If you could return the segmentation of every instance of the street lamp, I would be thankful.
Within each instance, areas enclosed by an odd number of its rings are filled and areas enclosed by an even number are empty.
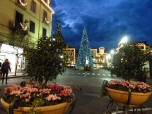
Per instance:
[[[112,55],[114,55],[114,53],[115,53],[113,49],[110,51],[111,56]]]
[[[52,38],[52,41],[55,41],[55,38]]]
[[[63,55],[60,55],[60,58],[63,59]]]
[[[54,37],[50,37],[50,41],[53,42],[57,39]]]
[[[125,36],[121,39],[120,44],[124,44],[128,42],[128,36]]]
[[[107,54],[106,59],[108,68],[109,66],[110,68],[111,60],[111,54]]]
[[[111,59],[111,55],[109,54],[108,53],[106,57],[108,61],[109,60]]]

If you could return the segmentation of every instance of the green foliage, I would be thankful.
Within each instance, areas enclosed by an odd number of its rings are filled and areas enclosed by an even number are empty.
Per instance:
[[[82,67],[77,67],[78,70],[84,70],[84,68]]]
[[[30,35],[28,33],[28,28],[24,30],[21,26],[22,25],[17,24],[19,25],[14,25],[14,24],[11,20],[9,23],[9,28],[11,31],[10,38],[9,36],[8,41],[11,45],[21,47],[25,49],[31,47],[29,48],[34,48],[31,46],[35,45],[31,42],[30,38],[31,39]]]
[[[129,43],[125,45],[121,48],[120,49],[118,53],[117,53],[113,56],[113,60],[111,69],[110,69],[113,74],[115,74],[120,77],[124,78],[126,80],[130,81],[130,79],[136,79],[140,81],[143,81],[145,78],[145,73],[146,73],[144,69],[143,70],[143,66],[146,64],[144,63],[150,59],[148,59],[149,57],[149,53],[147,53],[147,52],[140,49],[138,49],[140,48],[134,45],[136,44],[129,44]]]
[[[56,76],[60,73],[64,72],[65,68],[66,68],[65,59],[63,55],[63,50],[64,46],[61,44],[63,43],[56,40],[51,42],[49,38],[40,38],[38,42],[37,49],[30,50],[27,55],[28,65],[27,63],[26,71],[30,77],[36,81],[40,82],[38,83],[43,83],[44,80],[46,84],[48,80],[52,80],[52,79],[56,78]]]
[[[29,114],[39,114],[40,112],[40,110],[35,110],[36,106],[37,107],[43,106],[44,102],[43,99],[39,98],[38,98],[34,99],[34,101],[32,103],[30,111],[29,109]]]
[[[65,44],[64,39],[61,32],[61,29],[59,21],[57,23],[58,25],[57,30],[51,38],[49,38],[45,37],[38,40],[37,47],[36,49],[29,50],[27,55],[27,59],[28,63],[26,69],[26,74],[27,72],[30,77],[31,75],[31,79],[32,79],[41,83],[45,82],[46,83],[50,80],[55,79],[56,77],[59,73],[62,74],[66,68],[66,63],[67,59],[64,55],[63,49],[65,48]]]

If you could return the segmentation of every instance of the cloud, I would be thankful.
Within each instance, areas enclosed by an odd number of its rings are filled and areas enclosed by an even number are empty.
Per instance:
[[[101,46],[103,46],[108,49],[116,47],[122,36],[127,34],[132,37],[132,39],[136,40],[145,41],[152,45],[151,43],[152,29],[152,1],[150,0],[71,0],[56,0],[55,14],[53,17],[53,28],[56,28],[55,27],[55,20],[57,19],[61,20],[62,24],[62,31],[63,35],[65,38],[66,42],[72,46],[79,48],[80,42],[82,35],[83,27],[86,26],[90,43],[91,48],[97,48]]]

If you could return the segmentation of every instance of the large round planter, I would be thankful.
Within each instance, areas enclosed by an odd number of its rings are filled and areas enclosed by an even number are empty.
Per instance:
[[[127,104],[128,100],[128,93],[129,95],[128,91],[124,91],[113,89],[106,87],[106,89],[109,95],[112,99],[118,103]],[[140,105],[147,101],[147,100],[150,96],[152,92],[143,93],[135,92],[131,92],[130,103],[129,105],[136,106]]]
[[[55,105],[49,106],[37,107],[33,110],[36,110],[40,112],[40,114],[64,114],[67,110],[69,107],[71,103],[70,103],[64,102],[66,103],[62,103]],[[16,109],[14,109],[14,114],[29,114],[29,109],[30,111],[31,107],[20,107]],[[9,108],[10,104],[9,104],[2,99],[1,98],[1,103],[7,111],[8,112],[9,112]]]

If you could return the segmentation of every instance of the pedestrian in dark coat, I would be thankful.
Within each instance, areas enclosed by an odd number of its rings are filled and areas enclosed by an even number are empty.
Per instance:
[[[5,76],[6,78],[6,83],[7,85],[8,72],[11,71],[10,67],[10,63],[9,62],[7,58],[2,65],[1,69],[2,75],[2,85],[4,81]]]

